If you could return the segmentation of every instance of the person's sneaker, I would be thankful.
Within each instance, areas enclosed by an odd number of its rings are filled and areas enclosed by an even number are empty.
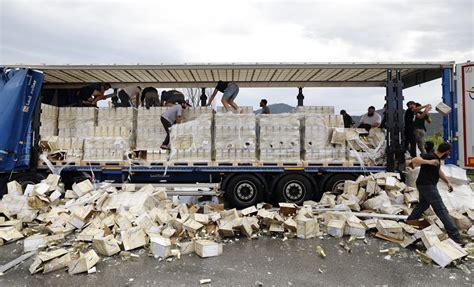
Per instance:
[[[170,149],[168,145],[165,145],[163,144],[159,147],[162,149],[169,150]]]
[[[453,241],[461,246],[462,246],[466,245],[469,241],[467,239],[457,238],[451,238]]]
[[[426,220],[422,219],[414,219],[412,220],[408,220],[407,219],[406,224],[410,225],[415,226],[421,229],[428,227],[430,225]]]

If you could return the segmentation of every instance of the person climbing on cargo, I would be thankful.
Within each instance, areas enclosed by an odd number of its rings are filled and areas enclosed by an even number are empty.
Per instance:
[[[107,98],[104,94],[107,90],[111,88],[111,84],[106,82],[107,83],[94,83],[83,87],[79,89],[77,93],[78,99],[78,105],[88,107],[96,107],[98,101],[103,100]]]
[[[404,127],[405,141],[405,150],[409,151],[411,158],[416,157],[416,146],[415,127],[414,120],[416,112],[417,113],[424,109],[427,114],[431,109],[431,105],[428,104],[423,106],[417,107],[415,101],[409,101],[407,104],[407,109],[405,112],[404,117],[405,129]]]
[[[169,149],[170,135],[170,130],[171,126],[177,123],[179,123],[178,124],[182,122],[182,110],[187,108],[187,103],[183,100],[179,100],[177,104],[168,109],[167,111],[162,114],[161,118],[161,122],[167,134],[167,135],[161,146],[161,149]]]
[[[419,192],[419,202],[407,219],[407,223],[413,225],[418,225],[418,221],[426,210],[431,206],[435,213],[442,222],[450,238],[458,244],[464,244],[457,228],[450,217],[437,188],[437,184],[440,178],[448,185],[448,192],[452,192],[453,188],[448,178],[440,167],[441,161],[447,157],[451,150],[451,143],[441,143],[434,153],[425,153],[418,157],[412,158],[412,164],[417,165],[421,165],[419,174],[416,182],[416,186]]]
[[[183,102],[185,99],[185,97],[183,93],[177,90],[170,90],[168,91],[162,91],[161,96],[161,100],[162,106],[164,106],[168,107],[176,105],[178,102],[182,100]]]
[[[425,146],[425,137],[426,131],[425,122],[431,124],[431,119],[429,115],[428,114],[429,109],[426,109],[422,112],[420,111],[416,113],[415,119],[414,122],[415,133],[415,137],[420,153],[426,153]],[[416,107],[419,108],[421,107],[421,103],[416,103]]]
[[[352,118],[345,110],[341,110],[339,114],[343,116],[344,128],[350,128],[355,126],[355,123]]]
[[[372,128],[379,127],[381,123],[381,116],[375,111],[375,107],[371,105],[368,109],[368,112],[361,117],[360,122],[358,128],[364,128],[368,131]]]
[[[146,107],[147,110],[151,107],[156,107],[160,106],[160,101],[157,89],[153,87],[147,87],[142,90],[141,99],[141,105],[142,107]]]
[[[118,95],[119,101],[115,102],[114,105],[116,107],[139,107],[140,105],[140,98],[141,88],[142,87],[133,85],[121,89],[119,90]]]
[[[262,109],[261,113],[264,114],[271,114],[271,112],[268,106],[267,107],[267,103],[268,103],[266,99],[262,99],[260,102],[260,106]]]
[[[239,92],[239,88],[237,84],[230,82],[218,81],[217,85],[212,94],[208,102],[207,106],[210,106],[218,92],[224,93],[223,94],[222,99],[221,101],[224,107],[229,112],[231,107],[232,108],[241,113],[242,113],[242,111],[238,105],[234,101],[237,96]]]

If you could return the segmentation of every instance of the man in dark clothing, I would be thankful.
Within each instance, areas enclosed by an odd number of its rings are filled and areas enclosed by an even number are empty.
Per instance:
[[[78,99],[78,105],[81,106],[97,107],[97,102],[100,100],[106,99],[105,94],[104,96],[105,91],[111,88],[111,87],[110,83],[94,83],[80,88],[77,93]]]
[[[404,130],[405,138],[405,150],[409,150],[411,158],[416,157],[416,142],[415,131],[414,120],[415,114],[423,109],[428,112],[430,111],[431,107],[430,105],[420,106],[422,107],[416,107],[416,103],[410,100],[407,104],[407,109],[404,115],[404,122],[405,126]]]
[[[211,96],[209,100],[207,105],[210,106],[218,92],[224,93],[223,94],[221,101],[224,107],[229,112],[232,108],[242,113],[242,111],[238,105],[234,101],[237,96],[239,92],[239,88],[236,83],[230,82],[218,81],[218,83]]]
[[[172,125],[177,123],[181,123],[182,119],[182,109],[186,109],[187,103],[183,100],[179,100],[178,104],[174,105],[170,108],[164,113],[163,113],[161,117],[161,121],[165,130],[167,134],[167,135],[164,141],[161,146],[162,149],[169,149],[170,135],[170,129]]]
[[[431,119],[428,114],[429,109],[425,109],[423,112],[419,111],[415,116],[414,124],[415,132],[415,137],[417,144],[418,147],[421,153],[426,153],[426,151],[424,147],[425,143],[425,137],[426,131],[425,122],[431,123]],[[417,108],[421,107],[421,103],[416,103]]]
[[[170,90],[168,91],[162,91],[161,96],[161,100],[162,106],[173,106],[179,102],[181,101],[185,101],[185,97],[184,94],[179,91],[175,90]]]
[[[142,90],[141,99],[141,103],[142,107],[145,106],[147,110],[151,107],[156,107],[160,106],[160,102],[157,89],[153,87],[147,87]]]
[[[344,128],[350,128],[355,126],[355,123],[352,118],[345,110],[341,110],[339,114],[343,116],[344,126]]]
[[[267,105],[267,101],[266,99],[262,99],[260,103],[260,106],[262,109],[261,113],[264,114],[271,114],[271,112],[268,106]]]
[[[419,157],[413,158],[412,163],[415,165],[421,165],[420,172],[416,181],[416,185],[419,192],[419,202],[407,219],[407,224],[415,224],[422,215],[424,211],[431,206],[438,217],[442,222],[450,238],[459,244],[463,244],[462,239],[455,225],[450,217],[437,188],[437,184],[440,178],[448,185],[448,191],[452,192],[453,188],[449,180],[440,167],[441,160],[446,158],[449,154],[451,149],[451,144],[442,142],[434,153],[423,154]]]

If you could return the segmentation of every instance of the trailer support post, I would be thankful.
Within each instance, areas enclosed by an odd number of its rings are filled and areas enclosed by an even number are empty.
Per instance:
[[[203,107],[207,105],[207,97],[205,92],[206,88],[204,87],[202,87],[201,90],[201,94],[200,98],[201,102],[201,106],[203,106]]]
[[[304,96],[302,90],[303,92],[303,88],[301,87],[297,88],[299,89],[299,92],[297,96],[297,100],[298,104],[296,105],[300,106],[303,106],[304,104],[303,105]]]
[[[387,148],[386,152],[387,156],[387,171],[404,170],[405,168],[405,161],[404,152],[405,154],[404,144],[405,140],[404,135],[403,108],[403,83],[401,79],[401,74],[400,70],[396,70],[395,81],[392,76],[392,70],[388,69],[387,71],[386,94],[386,108],[384,115],[386,118],[386,125],[387,135],[386,133]]]

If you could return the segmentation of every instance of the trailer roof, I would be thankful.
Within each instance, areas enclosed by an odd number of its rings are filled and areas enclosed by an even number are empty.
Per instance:
[[[387,75],[387,69],[395,70],[400,69],[405,88],[424,83],[441,77],[442,68],[452,68],[455,62],[416,62],[384,63],[380,62],[372,63],[213,63],[197,64],[121,65],[7,65],[7,67],[27,67],[43,71],[45,75],[45,88],[73,88],[94,82],[110,82],[114,88],[137,84],[144,86],[148,85],[162,88],[213,87],[218,80],[235,82],[242,87],[384,87]]]

